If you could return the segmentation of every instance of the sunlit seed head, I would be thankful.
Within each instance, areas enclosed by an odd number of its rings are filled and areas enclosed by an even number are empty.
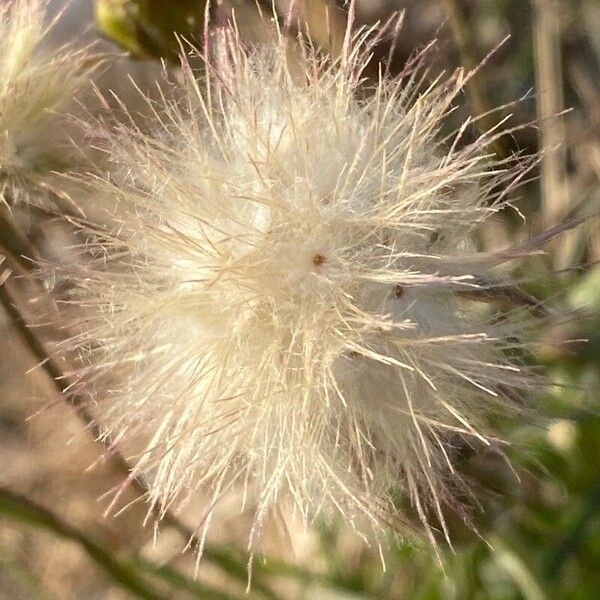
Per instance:
[[[44,43],[50,24],[45,23],[46,2],[42,0],[10,0],[0,5],[0,182],[1,186],[0,199],[16,201],[32,192],[45,173],[69,166],[69,157],[75,154],[69,139],[69,128],[63,114],[71,109],[88,77],[91,64],[87,51],[65,47],[55,50]]]
[[[486,149],[496,132],[463,142],[464,127],[445,139],[441,130],[468,77],[462,72],[425,84],[419,67],[403,79],[381,77],[369,92],[357,93],[370,48],[367,34],[347,40],[341,60],[326,59],[306,46],[292,69],[284,42],[246,52],[234,35],[224,33],[204,76],[195,75],[187,61],[156,110],[150,134],[130,124],[94,124],[94,135],[113,166],[109,175],[90,176],[87,183],[112,201],[114,226],[98,231],[84,224],[95,260],[72,273],[80,303],[97,310],[72,342],[89,362],[80,372],[80,383],[97,399],[106,436],[118,441],[142,437],[147,443],[133,471],[151,481],[150,502],[170,507],[201,487],[217,500],[235,486],[254,499],[253,541],[274,505],[288,506],[308,524],[316,515],[341,513],[363,533],[400,529],[405,521],[397,500],[407,496],[428,531],[431,514],[444,526],[444,510],[456,505],[463,481],[454,466],[454,449],[463,442],[488,448],[493,438],[489,415],[514,409],[509,390],[525,391],[537,382],[513,359],[526,325],[513,311],[499,316],[458,293],[477,292],[492,284],[501,255],[478,253],[470,240],[476,227],[502,208],[527,167],[494,159]]]

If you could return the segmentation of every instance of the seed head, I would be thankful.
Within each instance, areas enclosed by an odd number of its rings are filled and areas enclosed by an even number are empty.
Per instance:
[[[87,78],[90,69],[84,66],[89,62],[86,49],[77,51],[69,46],[54,50],[45,44],[45,38],[51,26],[44,23],[46,2],[42,0],[9,0],[0,7],[0,201],[5,199],[7,190],[14,201],[31,191],[31,186],[40,183],[41,174],[66,166],[67,156],[73,154],[68,137],[69,129],[60,114],[70,108]]]
[[[469,143],[461,139],[469,123],[447,138],[442,130],[467,77],[462,71],[427,84],[420,66],[401,78],[380,77],[371,90],[361,79],[371,51],[366,33],[346,42],[342,58],[334,61],[305,46],[296,61],[282,42],[247,52],[233,35],[225,34],[202,76],[197,76],[184,58],[181,73],[156,109],[150,133],[131,124],[96,124],[95,136],[113,165],[109,174],[88,177],[89,186],[113,200],[112,227],[100,230],[84,224],[95,260],[73,276],[79,283],[78,299],[96,315],[73,340],[89,364],[80,373],[81,384],[98,400],[102,423],[115,443],[140,435],[148,441],[133,471],[149,480],[151,501],[169,507],[200,488],[209,491],[215,503],[230,487],[239,486],[253,499],[254,521],[251,542],[275,504],[291,506],[308,523],[319,513],[341,513],[361,530],[402,529],[401,498],[408,498],[425,525],[433,514],[444,528],[444,509],[456,505],[463,481],[454,467],[454,451],[462,442],[487,447],[493,439],[489,416],[514,409],[513,397],[536,382],[513,358],[525,327],[515,311],[498,312],[477,300],[493,287],[502,255],[476,252],[471,235],[486,219],[506,206],[506,198],[528,167],[495,159],[485,150],[496,134],[486,134]]]

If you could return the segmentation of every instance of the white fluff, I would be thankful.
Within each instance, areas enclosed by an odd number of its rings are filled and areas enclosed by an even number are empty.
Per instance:
[[[76,51],[70,46],[52,49],[43,45],[49,28],[44,22],[46,3],[42,0],[9,0],[0,6],[0,201],[6,200],[6,191],[14,202],[25,196],[30,201],[32,188],[40,184],[40,176],[53,170],[64,168],[69,165],[75,153],[70,144],[68,125],[63,113],[73,108],[74,102],[85,83],[91,67],[90,58],[85,49]]]
[[[494,412],[511,410],[510,390],[525,390],[535,382],[505,351],[519,345],[519,323],[511,312],[502,321],[463,295],[480,289],[494,260],[473,250],[471,234],[482,221],[504,206],[501,196],[517,183],[523,170],[505,167],[485,153],[493,133],[467,145],[440,140],[440,127],[466,80],[462,71],[429,86],[421,83],[419,67],[405,80],[382,79],[369,91],[359,81],[370,50],[367,35],[348,41],[341,60],[325,59],[306,47],[299,63],[291,64],[284,42],[247,53],[233,35],[224,35],[206,79],[196,77],[184,59],[181,78],[157,108],[152,132],[146,133],[132,125],[95,124],[97,138],[112,164],[111,173],[88,178],[89,185],[114,202],[113,229],[98,231],[85,224],[95,264],[72,274],[79,285],[76,301],[96,308],[96,315],[72,341],[88,363],[80,372],[81,385],[98,400],[106,436],[117,442],[142,435],[148,442],[132,474],[145,476],[151,484],[151,501],[169,507],[200,487],[212,493],[215,501],[233,486],[243,486],[254,498],[255,523],[250,542],[275,504],[293,505],[307,523],[321,510],[369,523],[374,531],[402,528],[398,499],[407,495],[425,524],[432,513],[440,521],[463,483],[453,467],[453,447],[462,443],[489,445],[488,416]]]

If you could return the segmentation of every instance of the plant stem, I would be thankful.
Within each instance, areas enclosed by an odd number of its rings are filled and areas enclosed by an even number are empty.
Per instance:
[[[125,562],[115,558],[105,547],[60,518],[49,510],[38,505],[25,497],[0,487],[0,514],[41,527],[61,537],[77,543],[89,556],[98,565],[117,583],[122,587],[140,598],[147,600],[161,600],[166,597],[156,591],[136,576]]]

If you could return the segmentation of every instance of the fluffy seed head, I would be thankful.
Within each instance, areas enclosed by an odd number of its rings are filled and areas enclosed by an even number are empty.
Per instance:
[[[130,124],[96,124],[98,141],[113,163],[110,174],[90,177],[87,183],[114,203],[109,211],[115,226],[98,231],[86,224],[95,261],[76,274],[79,301],[97,310],[73,341],[89,363],[79,378],[98,401],[102,421],[114,443],[141,435],[148,441],[133,472],[151,481],[151,500],[166,507],[202,487],[215,501],[233,486],[241,486],[252,500],[255,517],[252,538],[276,503],[288,503],[308,522],[321,511],[372,524],[373,530],[400,526],[399,498],[407,497],[425,524],[432,513],[443,524],[443,512],[460,494],[460,477],[453,467],[454,449],[464,441],[484,447],[490,444],[489,415],[510,406],[511,389],[526,390],[534,381],[507,353],[519,344],[520,323],[512,311],[500,316],[476,298],[489,297],[498,286],[493,271],[502,255],[477,253],[471,240],[474,229],[505,205],[505,196],[524,174],[520,165],[505,165],[485,152],[493,133],[468,143],[461,140],[468,123],[445,140],[441,129],[467,77],[461,70],[448,79],[425,83],[420,67],[401,78],[381,78],[369,88],[360,78],[370,53],[367,34],[347,42],[340,60],[323,58],[307,47],[293,61],[284,43],[246,52],[232,34],[224,36],[204,75],[198,77],[184,59],[179,78],[157,107],[151,133]]]
[[[17,200],[33,183],[37,183],[41,173],[64,166],[69,147],[67,123],[58,116],[70,107],[87,77],[88,70],[84,68],[87,56],[85,51],[75,51],[66,47],[56,51],[44,46],[48,26],[44,24],[45,0],[9,0],[0,7],[0,200],[4,199],[7,189],[13,200]]]

